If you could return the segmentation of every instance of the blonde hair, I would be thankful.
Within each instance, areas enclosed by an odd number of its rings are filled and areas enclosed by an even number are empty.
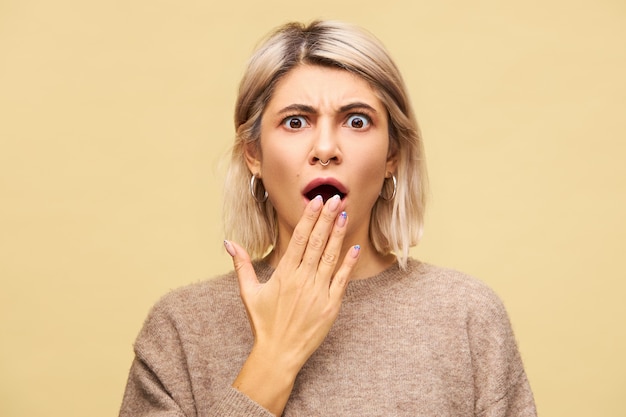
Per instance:
[[[398,69],[381,43],[374,36],[362,29],[346,23],[331,21],[316,21],[310,24],[290,23],[280,27],[266,38],[252,55],[240,84],[235,111],[236,136],[225,183],[224,218],[227,235],[242,245],[254,259],[261,257],[276,243],[277,235],[276,213],[270,201],[257,202],[250,193],[250,182],[252,174],[247,167],[244,156],[245,148],[251,145],[259,147],[262,115],[278,82],[285,74],[298,65],[319,65],[343,69],[359,76],[370,84],[387,110],[389,123],[390,152],[394,152],[398,160],[397,169],[394,174],[397,178],[396,197],[389,201],[379,198],[373,207],[369,230],[370,240],[377,251],[383,254],[394,252],[398,258],[401,268],[406,266],[409,248],[417,244],[422,236],[427,182],[422,140],[404,83]],[[391,195],[392,181],[385,181],[382,192],[385,197]],[[262,198],[264,190],[258,190],[255,195]]]

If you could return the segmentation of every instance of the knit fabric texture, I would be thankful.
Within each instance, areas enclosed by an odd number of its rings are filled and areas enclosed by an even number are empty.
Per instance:
[[[301,370],[283,414],[287,416],[482,416],[536,416],[534,401],[507,314],[499,298],[483,283],[459,272],[434,266],[410,259],[406,270],[401,270],[397,264],[375,276],[349,283],[339,315],[326,339]],[[169,293],[154,306],[136,340],[135,353],[120,413],[121,417],[157,416],[162,417],[256,416],[267,417],[273,415],[231,386],[251,350],[253,338],[243,304],[240,298],[236,276],[233,272],[217,278],[188,286]],[[254,263],[260,281],[267,281],[274,270],[264,262]]]

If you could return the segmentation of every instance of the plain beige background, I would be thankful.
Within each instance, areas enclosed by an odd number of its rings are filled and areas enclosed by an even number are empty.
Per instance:
[[[626,416],[625,254],[626,168],[626,4],[623,0],[467,1],[277,1],[72,1],[2,0],[0,9],[0,414],[5,417],[116,416],[132,356],[132,343],[151,305],[168,290],[227,271],[231,264],[223,249],[220,217],[223,170],[219,164],[233,137],[232,113],[236,87],[246,59],[261,36],[280,23],[321,17],[347,20],[367,27],[387,45],[405,75],[424,134],[432,189],[424,242],[411,253],[422,260],[460,269],[483,279],[499,293],[508,307],[541,416]]]

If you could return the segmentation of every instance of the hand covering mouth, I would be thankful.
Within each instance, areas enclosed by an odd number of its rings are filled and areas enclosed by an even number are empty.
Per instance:
[[[313,200],[318,194],[323,198],[324,202],[331,198],[335,195],[339,195],[341,199],[344,199],[347,193],[342,185],[337,183],[331,183],[326,182],[317,184],[311,183],[306,189],[304,194],[308,200]]]

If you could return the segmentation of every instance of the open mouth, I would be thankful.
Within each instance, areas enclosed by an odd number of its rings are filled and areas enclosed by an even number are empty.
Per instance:
[[[332,185],[328,184],[322,184],[312,189],[304,195],[310,200],[314,199],[318,194],[323,198],[324,202],[336,195],[339,195],[342,200],[346,194],[342,192],[336,187]]]

